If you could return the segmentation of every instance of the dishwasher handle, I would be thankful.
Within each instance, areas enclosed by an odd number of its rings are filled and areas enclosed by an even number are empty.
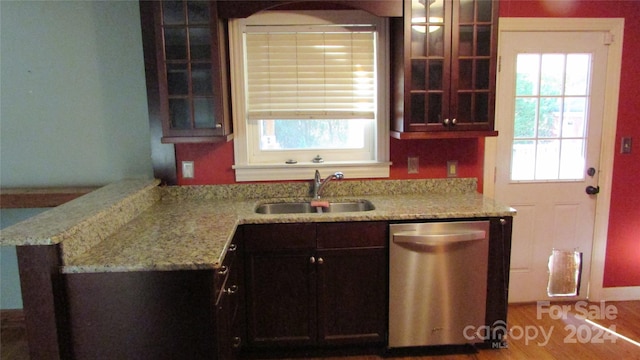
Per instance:
[[[425,234],[412,231],[393,233],[393,243],[404,244],[419,245],[434,246],[478,240],[483,240],[486,236],[486,232],[483,230],[473,230],[471,231],[463,231],[443,233],[437,233]]]

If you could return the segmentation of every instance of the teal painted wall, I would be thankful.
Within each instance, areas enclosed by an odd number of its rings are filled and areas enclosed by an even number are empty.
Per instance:
[[[16,252],[16,248],[12,246],[2,246],[0,249],[0,309],[18,309],[22,308],[22,300],[19,279]],[[29,209],[4,209],[0,210],[0,229],[7,227],[47,210],[47,208],[31,208]]]
[[[0,187],[19,187],[103,185],[126,178],[152,178],[152,168],[144,70],[138,1],[17,1],[0,0]],[[0,308],[20,308],[19,285],[14,247],[2,247],[0,262]],[[14,216],[14,210],[1,210],[2,225],[6,226]],[[30,210],[16,210],[20,218],[34,215]]]
[[[0,144],[0,183],[1,187],[84,185],[102,185],[125,178],[152,176],[150,142],[138,1],[11,1],[1,0],[0,5],[0,90],[1,98],[0,119],[1,123]]]

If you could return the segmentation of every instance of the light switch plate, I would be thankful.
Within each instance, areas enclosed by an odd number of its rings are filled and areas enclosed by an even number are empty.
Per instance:
[[[182,178],[194,178],[194,162],[192,161],[182,161]]]

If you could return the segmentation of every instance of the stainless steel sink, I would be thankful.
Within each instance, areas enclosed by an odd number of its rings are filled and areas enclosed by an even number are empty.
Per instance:
[[[308,213],[331,213],[354,212],[370,211],[375,209],[375,207],[369,200],[355,200],[357,201],[334,202],[330,202],[330,206],[327,208],[322,208],[320,212],[317,207],[312,207],[309,202],[293,202],[271,203],[260,204],[255,211],[256,213],[265,214],[285,214]]]

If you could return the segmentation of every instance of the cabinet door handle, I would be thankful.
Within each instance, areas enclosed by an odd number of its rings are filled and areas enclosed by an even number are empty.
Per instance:
[[[322,265],[324,262],[323,258],[321,257],[319,257],[317,261],[319,265]]]
[[[239,348],[241,344],[242,341],[241,338],[236,336],[237,337],[233,337],[232,342],[232,347],[235,348]]]
[[[233,285],[228,288],[224,290],[224,292],[231,295],[231,294],[235,294],[238,290],[238,286],[237,285]]]
[[[228,266],[224,265],[218,270],[218,274],[220,275],[224,275],[223,276],[227,274],[229,270]]]
[[[313,264],[317,261],[316,260],[315,257],[311,256],[310,259],[310,263]]]

